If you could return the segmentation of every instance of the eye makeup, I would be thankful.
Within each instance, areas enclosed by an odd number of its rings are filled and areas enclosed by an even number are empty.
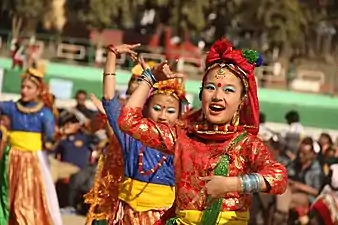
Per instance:
[[[171,114],[172,114],[176,113],[176,109],[172,107],[168,108],[167,107],[167,112]]]
[[[160,105],[156,104],[154,106],[153,104],[153,109],[156,111],[161,111],[162,107]]]
[[[223,87],[223,90],[226,92],[236,92],[236,88],[234,86],[230,85],[227,85]]]
[[[216,90],[216,86],[214,84],[210,83],[204,85],[204,89],[211,90]]]

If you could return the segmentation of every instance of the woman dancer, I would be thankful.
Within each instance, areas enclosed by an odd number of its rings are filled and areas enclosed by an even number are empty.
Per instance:
[[[51,109],[51,100],[43,82],[43,74],[34,69],[28,69],[22,78],[21,91],[21,98],[16,102],[10,101],[1,103],[0,108],[1,112],[9,117],[11,122],[9,141],[10,148],[8,157],[4,154],[2,160],[7,165],[7,169],[3,171],[7,174],[9,182],[7,187],[5,183],[1,183],[1,196],[7,196],[9,204],[7,205],[9,212],[8,225],[21,224],[34,225],[38,224],[51,225],[58,225],[62,224],[56,192],[48,166],[42,150],[50,146],[53,139],[55,126],[54,118]]]
[[[124,170],[123,155],[118,142],[107,120],[107,117],[101,101],[93,94],[90,95],[91,100],[99,112],[99,113],[91,122],[91,131],[96,132],[100,130],[105,130],[109,140],[109,143],[107,147],[101,155],[98,162],[98,167],[93,188],[85,196],[85,202],[91,205],[87,216],[87,220],[86,224],[102,225],[107,223],[106,219],[110,218],[114,218],[118,205],[118,193],[119,185],[123,179],[124,175]],[[138,64],[131,69],[132,75],[128,83],[126,94],[127,99],[131,95],[138,86],[138,85],[141,80],[143,70],[142,65]],[[147,66],[154,66],[155,64],[148,61]]]
[[[136,60],[136,54],[132,49],[140,45],[123,45],[115,47],[110,46],[104,73],[103,90],[103,96],[102,103],[104,108],[110,125],[113,130],[115,135],[122,150],[124,165],[124,177],[119,186],[117,207],[113,215],[107,218],[110,224],[139,224],[145,225],[154,224],[161,216],[173,203],[175,195],[174,188],[173,157],[144,146],[134,139],[120,131],[117,125],[121,105],[115,93],[115,58],[120,54],[129,54],[132,59]],[[186,101],[183,88],[177,80],[169,82],[162,82],[157,85],[150,94],[144,111],[145,115],[154,121],[171,124],[172,125],[176,123],[183,109],[180,104]],[[114,199],[109,200],[114,202]]]
[[[144,71],[144,79],[140,84],[120,113],[119,122],[120,129],[146,145],[160,150],[165,153],[175,154],[176,210],[176,216],[168,221],[169,224],[201,224],[205,225],[222,224],[247,224],[249,217],[249,210],[252,192],[264,192],[272,194],[281,194],[286,190],[287,176],[285,167],[275,161],[271,153],[257,136],[259,124],[259,110],[254,73],[254,68],[262,62],[261,58],[255,51],[249,50],[242,51],[234,49],[227,40],[221,39],[212,46],[206,58],[206,70],[203,78],[200,96],[202,103],[202,109],[188,117],[188,126],[183,129],[152,121],[144,117],[142,113],[143,107],[150,89],[155,82],[179,76],[171,72],[170,67],[164,62],[152,69]]]

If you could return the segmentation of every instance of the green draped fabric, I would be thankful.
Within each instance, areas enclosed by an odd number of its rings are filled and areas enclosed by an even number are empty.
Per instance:
[[[6,225],[8,224],[9,216],[9,183],[8,170],[8,166],[9,154],[10,146],[6,146],[4,150],[3,156],[1,160],[0,161],[0,225]]]

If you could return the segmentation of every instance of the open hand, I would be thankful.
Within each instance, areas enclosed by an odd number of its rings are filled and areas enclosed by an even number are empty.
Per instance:
[[[100,113],[105,114],[106,114],[102,105],[102,103],[92,92],[90,95],[90,98],[92,102]]]
[[[157,81],[161,81],[176,78],[184,78],[184,75],[180,73],[175,73],[173,72],[173,68],[177,62],[176,60],[173,64],[169,65],[167,60],[164,61],[157,65],[152,68],[151,71]]]
[[[138,44],[128,45],[130,44],[125,44],[119,45],[115,47],[116,51],[120,54],[127,54],[134,62],[137,61],[137,53],[133,50],[136,48],[142,45],[139,42]]]

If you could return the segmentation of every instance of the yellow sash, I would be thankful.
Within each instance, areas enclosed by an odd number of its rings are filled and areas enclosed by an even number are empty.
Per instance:
[[[219,214],[217,224],[220,225],[247,225],[249,220],[249,212],[247,211],[242,212],[232,211],[224,211]],[[178,225],[196,225],[200,224],[200,223],[203,213],[202,211],[192,210],[183,210],[176,212],[177,216],[177,221],[176,221]]]
[[[9,142],[10,146],[16,149],[24,151],[28,151],[33,152],[42,150],[43,143],[42,142],[42,137],[41,133],[37,133],[20,131],[11,131],[9,135]]]
[[[129,178],[128,178],[120,185],[119,195],[119,199],[125,202],[132,207],[135,211],[142,212],[151,210],[156,209],[163,209],[168,208],[172,205],[174,201],[175,195],[174,187],[163,185],[143,182]]]

